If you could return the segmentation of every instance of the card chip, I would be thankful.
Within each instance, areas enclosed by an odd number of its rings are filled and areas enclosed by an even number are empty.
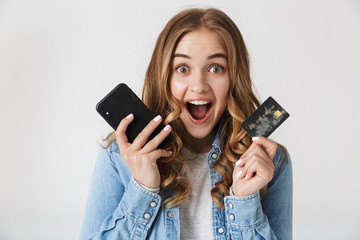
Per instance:
[[[241,127],[252,137],[259,136],[267,137],[271,135],[273,131],[279,127],[290,115],[286,111],[284,108],[282,108],[271,96],[263,103],[241,123]]]
[[[278,110],[273,114],[278,118],[281,116],[281,112]]]

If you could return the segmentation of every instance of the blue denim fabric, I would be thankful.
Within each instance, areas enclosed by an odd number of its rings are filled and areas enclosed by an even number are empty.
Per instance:
[[[126,164],[120,155],[116,141],[107,149],[100,149],[96,163],[90,187],[87,205],[80,237],[81,240],[90,239],[119,239],[123,240],[134,239],[163,240],[167,239],[172,240],[180,239],[179,208],[166,209],[161,205],[165,197],[162,191],[158,194],[147,191],[136,182]],[[225,210],[221,209],[212,202],[213,239],[217,240],[274,239],[292,240],[292,168],[290,155],[286,164],[286,153],[279,146],[273,160],[275,167],[273,179],[268,183],[266,196],[261,199],[258,193],[245,197],[228,196],[224,197]],[[212,188],[222,177],[214,170],[213,165],[221,154],[220,134],[217,134],[208,157]]]

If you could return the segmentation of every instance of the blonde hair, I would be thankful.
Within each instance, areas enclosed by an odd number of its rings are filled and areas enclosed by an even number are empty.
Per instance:
[[[204,9],[194,8],[182,11],[173,17],[167,24],[158,37],[151,60],[146,73],[142,95],[142,100],[155,115],[159,114],[163,117],[165,124],[171,124],[173,140],[168,149],[174,153],[172,157],[158,159],[158,165],[161,176],[161,188],[174,193],[171,197],[167,198],[164,203],[167,208],[174,207],[185,201],[191,195],[191,185],[185,174],[187,165],[185,157],[181,150],[183,145],[185,129],[179,117],[181,112],[180,103],[172,95],[170,89],[170,80],[173,55],[178,43],[185,34],[203,27],[216,33],[223,41],[227,52],[230,82],[228,104],[221,118],[215,128],[221,127],[221,139],[224,143],[223,153],[214,165],[214,169],[221,175],[222,180],[216,183],[211,192],[212,199],[217,206],[224,209],[223,198],[229,194],[229,189],[232,184],[232,174],[235,163],[251,144],[251,139],[239,125],[261,104],[254,93],[251,79],[248,52],[241,34],[234,22],[222,11],[212,8]],[[109,140],[107,147],[115,140],[114,131],[103,140]]]

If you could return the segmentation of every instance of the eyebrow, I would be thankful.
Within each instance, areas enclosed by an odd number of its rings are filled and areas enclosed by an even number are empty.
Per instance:
[[[215,53],[217,54],[213,54],[207,57],[207,59],[219,58],[223,58],[227,60],[228,59],[226,55],[222,53]],[[173,58],[177,57],[181,57],[184,58],[191,59],[191,57],[187,55],[179,53],[175,54],[174,54]]]

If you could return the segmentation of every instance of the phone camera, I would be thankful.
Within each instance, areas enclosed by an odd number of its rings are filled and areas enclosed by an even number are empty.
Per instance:
[[[100,111],[105,111],[105,109],[106,109],[104,105],[100,105],[99,108]]]

